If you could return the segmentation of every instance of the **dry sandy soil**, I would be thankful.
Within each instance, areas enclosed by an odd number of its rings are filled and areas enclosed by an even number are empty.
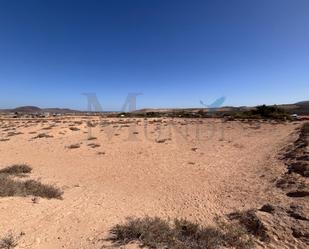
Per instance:
[[[295,130],[302,124],[298,122],[276,124],[268,122],[241,123],[237,121],[227,122],[217,119],[105,119],[91,118],[97,125],[89,130],[86,123],[87,118],[77,117],[57,120],[50,120],[42,122],[34,120],[2,120],[0,134],[3,141],[0,141],[0,168],[19,163],[26,163],[34,169],[29,178],[56,185],[64,191],[63,200],[40,198],[36,204],[28,197],[0,197],[0,236],[10,233],[17,234],[23,233],[17,248],[46,249],[65,248],[72,249],[81,248],[92,249],[101,248],[110,228],[130,216],[140,217],[145,215],[169,218],[183,217],[204,224],[211,224],[215,215],[224,215],[233,211],[259,208],[266,203],[290,204],[295,199],[286,196],[282,189],[274,187],[275,180],[287,170],[284,164],[278,157],[279,150],[296,138]],[[42,132],[53,136],[33,139]],[[80,144],[79,148],[68,148],[73,144]],[[90,135],[98,139],[88,140]],[[101,146],[88,146],[93,143]],[[17,133],[7,136],[12,131]]]

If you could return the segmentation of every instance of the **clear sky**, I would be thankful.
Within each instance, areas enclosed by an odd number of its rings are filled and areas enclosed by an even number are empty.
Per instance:
[[[0,0],[0,108],[6,108],[27,105],[34,105],[42,107],[67,107],[86,110],[86,99],[81,93],[96,93],[104,109],[120,109],[128,93],[133,92],[143,93],[137,100],[137,107],[201,107],[200,100],[207,104],[222,96],[226,97],[225,105],[247,105],[283,103],[291,103],[309,99],[309,0],[303,0],[131,0],[102,0],[98,1],[58,0]]]

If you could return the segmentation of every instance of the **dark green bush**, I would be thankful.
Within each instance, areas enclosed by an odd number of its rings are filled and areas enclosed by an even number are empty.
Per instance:
[[[239,119],[266,119],[285,120],[290,120],[291,118],[289,113],[287,112],[282,108],[276,106],[272,106],[260,105],[262,106],[257,106],[255,109],[242,111],[235,112],[233,115],[234,118]]]

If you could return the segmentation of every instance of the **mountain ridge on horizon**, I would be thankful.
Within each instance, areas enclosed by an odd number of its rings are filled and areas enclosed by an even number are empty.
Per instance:
[[[18,107],[9,109],[0,109],[0,111],[5,112],[13,112],[30,113],[40,113],[44,112],[61,113],[79,112],[81,111],[71,109],[69,108],[42,108],[35,106],[22,106]]]
[[[72,113],[87,112],[89,111],[76,110],[68,108],[41,108],[37,106],[18,106],[20,107],[5,109],[0,109],[0,112],[11,112],[32,113],[40,113],[44,112],[59,113]],[[200,107],[202,108],[196,107],[196,108],[192,107],[194,108],[145,108],[139,109],[133,112],[148,112],[155,111],[160,112],[169,111],[186,110],[190,110],[192,111],[197,110],[210,109],[214,109],[215,108],[213,108]],[[293,109],[293,110],[298,108],[305,109],[307,114],[309,114],[309,100],[305,101],[300,101],[295,103],[289,104],[279,104],[276,106],[282,107],[289,110]],[[238,109],[246,109],[253,108],[256,106],[222,106],[215,109],[216,109],[222,110],[227,109],[231,110]]]

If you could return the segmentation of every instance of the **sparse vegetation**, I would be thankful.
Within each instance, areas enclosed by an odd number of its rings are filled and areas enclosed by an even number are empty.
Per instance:
[[[11,249],[15,248],[18,244],[18,239],[16,238],[11,234],[8,235],[0,239],[0,249]]]
[[[164,143],[168,140],[166,139],[157,139],[156,142],[159,143]]]
[[[258,106],[254,109],[250,110],[246,110],[233,113],[233,118],[240,119],[266,119],[285,120],[290,120],[291,118],[289,113],[285,110],[284,109],[277,106],[272,106],[260,105],[262,106]]]
[[[46,185],[34,180],[29,180],[23,181],[12,179],[11,176],[21,176],[30,173],[32,169],[30,166],[23,164],[19,165],[14,165],[0,170],[0,197],[15,196],[27,196],[31,195],[34,196],[38,196],[49,199],[54,198],[60,199],[62,195],[62,191],[59,189],[51,185]]]
[[[309,145],[309,139],[308,141],[309,133],[309,122],[307,122],[303,124],[301,128],[299,138],[298,140],[304,144],[301,146],[305,147]]]
[[[112,236],[110,240],[119,245],[124,245],[134,241],[139,243],[141,247],[146,247],[154,249],[164,248],[175,249],[213,249],[227,246],[239,249],[253,248],[253,241],[251,236],[247,234],[245,229],[236,224],[231,224],[221,221],[219,222],[217,227],[210,226],[204,227],[198,224],[182,219],[177,219],[172,223],[161,219],[157,217],[153,218],[149,217],[143,218],[128,218],[126,223],[121,225],[117,225],[110,230]]]
[[[42,128],[42,130],[50,130],[55,126],[52,125],[47,127]]]
[[[255,213],[254,210],[247,210],[249,211],[239,212],[235,212],[230,214],[229,217],[231,220],[237,220],[247,231],[249,233],[257,237],[261,240],[263,241],[267,241],[270,239],[269,238],[266,232],[266,228],[264,226],[258,218]]]
[[[32,138],[34,139],[41,138],[51,138],[54,136],[50,135],[49,135],[45,133],[41,133],[36,136]]]
[[[17,165],[13,165],[0,170],[0,174],[18,175],[22,174],[26,174],[31,172],[32,170],[33,169],[29,166],[25,164],[15,164]]]
[[[70,127],[69,129],[72,131],[79,131],[80,129],[76,127]]]
[[[51,185],[46,185],[34,180],[19,181],[10,178],[4,174],[0,174],[0,196],[2,197],[13,196],[38,196],[44,198],[50,199],[53,198],[61,199],[62,194],[61,190]]]
[[[75,149],[80,148],[80,144],[73,144],[71,145],[70,145],[66,148],[71,149]]]
[[[87,145],[90,146],[88,147],[95,148],[100,147],[100,144],[92,143],[91,143]]]
[[[304,123],[301,129],[301,132],[305,135],[309,135],[309,122],[305,122],[307,123]]]
[[[309,156],[308,152],[309,140],[309,122],[305,122],[301,127],[299,133],[298,139],[294,141],[293,145],[289,146],[284,149],[283,158],[288,168],[288,174],[293,172],[305,177],[309,177],[309,160],[308,162]],[[291,175],[289,174],[289,178],[291,178]]]
[[[24,134],[21,132],[8,132],[7,136],[10,137],[10,136],[14,136]]]
[[[87,127],[96,127],[97,125],[97,123],[94,123],[90,121],[87,122]]]

